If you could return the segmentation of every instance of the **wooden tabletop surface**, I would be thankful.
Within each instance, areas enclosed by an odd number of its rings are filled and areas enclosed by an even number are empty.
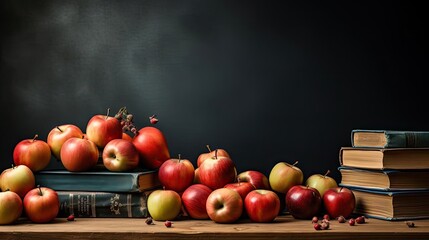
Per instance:
[[[247,220],[242,220],[233,224],[218,224],[208,220],[175,220],[171,228],[166,228],[163,221],[156,221],[151,225],[147,225],[144,218],[76,218],[74,222],[61,218],[56,219],[52,222],[45,224],[35,224],[23,219],[19,220],[17,224],[0,226],[0,240],[19,239],[30,239],[34,240],[43,239],[59,240],[66,239],[101,239],[106,240],[113,239],[118,240],[149,239],[268,239],[375,239],[429,239],[429,220],[414,220],[415,227],[409,228],[404,221],[386,221],[374,219],[367,219],[367,223],[350,226],[346,223],[340,223],[331,219],[329,230],[315,230],[310,220],[297,220],[289,215],[278,216],[273,223],[252,223]]]

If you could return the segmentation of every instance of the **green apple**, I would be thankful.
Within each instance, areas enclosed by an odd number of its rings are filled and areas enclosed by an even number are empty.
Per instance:
[[[298,161],[292,165],[285,162],[278,162],[271,170],[269,177],[269,182],[272,189],[273,190],[280,193],[286,193],[292,186],[299,185],[303,183],[303,172],[296,165]]]
[[[309,177],[306,181],[306,186],[312,187],[317,189],[322,197],[323,197],[324,194],[327,189],[338,187],[338,185],[334,178],[328,176],[328,174],[331,172],[328,170],[325,175],[319,174],[314,174]]]
[[[181,199],[180,195],[176,192],[172,190],[159,189],[152,192],[149,196],[147,200],[147,206],[149,213],[154,220],[161,221],[172,220],[176,218],[179,214],[181,210],[182,206]]]

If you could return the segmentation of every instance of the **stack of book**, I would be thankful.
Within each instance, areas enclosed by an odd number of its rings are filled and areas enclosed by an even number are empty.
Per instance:
[[[421,131],[364,130],[355,128],[351,133],[351,147],[342,147],[339,154],[341,179],[340,186],[346,187],[352,190],[356,198],[356,204],[355,213],[375,218],[387,220],[405,220],[429,218],[429,132]]]
[[[146,202],[148,196],[153,190],[161,188],[161,184],[156,170],[151,170],[139,169],[127,172],[112,172],[105,169],[99,168],[90,171],[82,172],[71,172],[63,169],[55,170],[45,170],[35,173],[36,184],[56,190],[58,194],[60,202],[60,209],[58,217],[67,217],[72,214],[76,217],[134,218],[144,218],[149,216],[148,214]]]

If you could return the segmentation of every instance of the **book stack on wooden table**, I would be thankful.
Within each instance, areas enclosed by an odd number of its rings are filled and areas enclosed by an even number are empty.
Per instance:
[[[138,169],[126,172],[113,172],[102,168],[98,168],[93,170],[82,172],[71,172],[63,169],[55,170],[45,170],[35,173],[36,184],[42,186],[51,188],[57,191],[60,202],[60,209],[58,217],[67,217],[72,214],[76,217],[83,217],[88,218],[92,217],[105,218],[144,218],[148,217],[146,202],[148,196],[153,190],[161,188],[161,184],[158,178],[157,170]]]
[[[351,133],[351,147],[341,147],[339,155],[341,179],[340,186],[350,188],[356,196],[356,206],[355,213],[375,218],[387,220],[405,220],[429,218],[429,131],[406,131],[353,129]]]

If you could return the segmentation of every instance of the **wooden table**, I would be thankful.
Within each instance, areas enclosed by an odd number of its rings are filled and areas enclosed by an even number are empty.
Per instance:
[[[169,228],[165,227],[163,222],[154,221],[154,225],[147,225],[144,219],[136,218],[132,219],[126,218],[78,218],[70,222],[65,219],[55,219],[52,223],[44,224],[35,224],[21,219],[17,224],[0,226],[0,240],[19,239],[30,239],[34,240],[43,239],[57,240],[68,239],[101,239],[106,240],[113,239],[117,240],[150,239],[237,239],[314,239],[429,239],[429,220],[414,220],[415,228],[409,228],[404,221],[397,221],[393,222],[373,219],[367,219],[367,223],[350,226],[346,223],[339,223],[331,219],[330,229],[316,231],[309,220],[297,220],[288,215],[278,216],[273,223],[251,223],[247,220],[242,220],[234,224],[217,224],[209,220],[179,220],[173,221],[173,227]]]

